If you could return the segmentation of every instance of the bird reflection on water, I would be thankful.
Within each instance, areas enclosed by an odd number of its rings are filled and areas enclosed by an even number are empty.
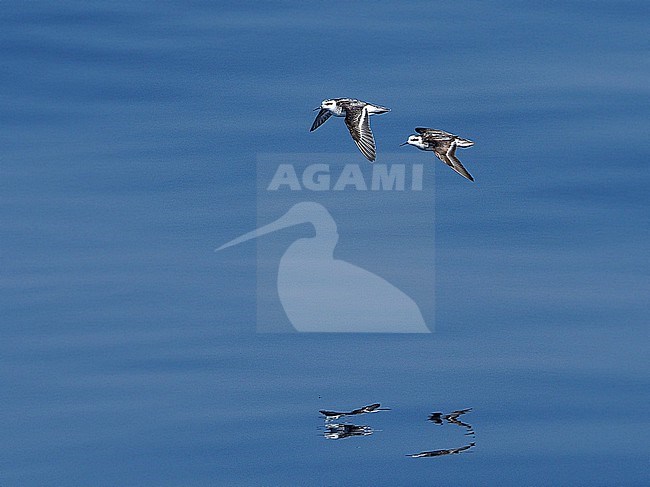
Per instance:
[[[348,416],[354,416],[381,411],[391,410],[388,408],[381,408],[379,403],[374,403],[369,405],[349,411],[340,411],[320,410],[319,412],[324,416],[326,429],[322,436],[328,439],[341,439],[353,436],[368,436],[372,434],[373,430],[370,426],[364,425],[358,425],[347,423],[332,423],[330,422]]]
[[[453,449],[444,449],[429,451],[425,451],[418,453],[405,455],[414,458],[419,458],[428,457],[441,456],[460,453],[466,451],[475,446],[474,442],[462,447]]]
[[[428,419],[432,422],[436,424],[441,425],[445,422],[452,424],[454,424],[467,430],[465,434],[467,436],[476,436],[472,426],[470,424],[460,421],[458,418],[462,415],[466,414],[473,409],[469,408],[466,409],[458,410],[452,412],[448,414],[444,414],[440,412],[431,413]]]
[[[335,420],[345,416],[353,416],[368,413],[372,413],[380,411],[390,410],[390,408],[381,408],[379,403],[374,403],[348,412],[344,412],[324,410],[318,411],[324,416],[326,421]]]
[[[390,408],[381,408],[379,403],[374,403],[369,405],[349,411],[343,411],[321,410],[319,411],[325,420],[325,429],[323,436],[328,439],[341,439],[356,436],[370,436],[374,431],[370,426],[347,423],[333,423],[332,421],[345,417],[390,410]],[[446,414],[441,412],[432,412],[427,419],[437,425],[451,424],[459,427],[465,430],[464,436],[475,437],[475,432],[472,426],[468,423],[461,421],[459,418],[472,410],[471,408],[456,410]],[[473,442],[457,448],[452,448],[422,451],[418,453],[407,454],[406,456],[413,458],[417,458],[434,457],[457,454],[468,451],[477,444]]]
[[[461,416],[471,411],[471,408],[452,411],[451,413],[445,414],[441,412],[435,412],[430,414],[428,420],[438,425],[448,424],[452,424],[467,430],[463,435],[475,437],[475,433],[473,427],[469,424],[457,419]],[[457,448],[443,449],[427,451],[406,455],[412,458],[434,457],[461,453],[466,451],[475,446],[475,442],[472,442],[467,445]]]
[[[324,433],[324,437],[328,439],[341,439],[353,436],[366,436],[370,435],[374,432],[371,427],[364,425],[360,425],[336,423],[326,424],[326,430]]]

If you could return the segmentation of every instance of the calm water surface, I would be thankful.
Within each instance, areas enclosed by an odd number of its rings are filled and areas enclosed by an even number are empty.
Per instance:
[[[0,485],[646,485],[648,476],[648,231],[648,98],[647,25],[650,15],[646,2],[552,2],[544,7],[513,2],[462,2],[432,8],[418,2],[310,7],[284,2],[224,7],[214,3],[74,2],[7,2],[0,18],[0,119],[0,333],[1,436]],[[354,96],[394,108],[375,122],[379,151],[394,151],[416,124],[444,128],[477,141],[461,158],[478,182],[471,185],[423,152],[435,170],[435,334],[429,335],[256,334],[254,244],[215,254],[212,249],[256,227],[255,154],[354,150],[340,121],[309,136],[313,108],[325,97]],[[334,440],[325,438],[320,409],[350,410],[376,401],[392,410],[355,417],[353,423],[371,427],[374,434]],[[476,435],[470,440],[458,426],[426,421],[431,412],[463,409]],[[409,458],[406,454],[459,447],[475,441],[470,451],[430,458]]]

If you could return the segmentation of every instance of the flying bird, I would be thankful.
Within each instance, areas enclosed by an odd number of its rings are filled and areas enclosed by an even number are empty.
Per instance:
[[[419,127],[415,129],[418,135],[412,134],[401,146],[408,144],[416,147],[421,150],[428,151],[433,151],[439,159],[459,174],[471,181],[475,180],[465,168],[456,156],[455,152],[457,147],[464,148],[470,147],[475,144],[470,140],[462,138],[450,133],[441,130]]]
[[[385,107],[350,98],[336,98],[332,99],[327,99],[322,102],[320,107],[314,109],[319,111],[311,127],[310,131],[314,131],[329,119],[333,115],[339,117],[345,117],[345,123],[354,141],[362,153],[369,161],[374,162],[376,157],[376,151],[374,138],[370,126],[369,119],[370,115],[386,113],[391,110]]]

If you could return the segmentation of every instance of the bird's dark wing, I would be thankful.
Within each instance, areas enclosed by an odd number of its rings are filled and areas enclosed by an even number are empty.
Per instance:
[[[350,106],[346,111],[345,122],[354,141],[363,154],[369,161],[374,162],[376,154],[375,143],[374,138],[369,123],[369,115],[366,107],[354,107]]]
[[[454,140],[455,136],[444,131],[431,129],[427,129],[427,131],[421,134],[424,142],[432,143],[445,142],[450,142]]]
[[[418,127],[414,129],[418,133],[425,136],[425,140],[427,137],[433,140],[437,140],[441,139],[446,140],[453,138],[453,134],[451,134],[442,130],[435,129],[422,127]]]
[[[447,153],[451,145],[450,141],[427,141],[432,148],[436,156],[444,163],[449,166],[453,168],[453,163],[448,159]]]
[[[455,155],[456,143],[452,141],[438,141],[436,142],[429,142],[433,144],[433,150],[435,154],[439,159],[450,167],[456,172],[471,181],[475,181],[470,174],[464,167]]]
[[[471,175],[465,168],[455,154],[456,149],[457,145],[454,141],[450,146],[446,154],[448,159],[451,163],[451,167],[458,173],[469,180],[474,181],[473,177]],[[463,411],[458,414],[463,414],[468,411]]]
[[[311,127],[310,131],[314,131],[315,130],[331,117],[332,113],[328,110],[325,109],[321,109],[317,115]]]

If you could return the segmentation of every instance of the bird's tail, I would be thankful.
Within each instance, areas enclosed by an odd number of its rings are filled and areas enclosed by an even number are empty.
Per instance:
[[[457,147],[465,148],[466,147],[470,147],[474,145],[474,142],[468,139],[465,139],[459,137],[455,139]]]
[[[374,105],[368,105],[368,113],[372,115],[373,114],[382,114],[390,111],[390,109],[386,107]]]

